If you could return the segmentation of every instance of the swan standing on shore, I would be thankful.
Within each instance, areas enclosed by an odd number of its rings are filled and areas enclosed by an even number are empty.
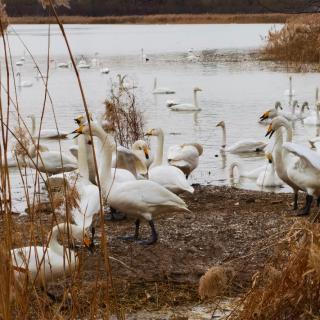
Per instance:
[[[70,232],[70,236],[75,239],[83,242],[86,247],[91,247],[91,243],[90,240],[82,228],[72,224],[60,223],[53,228],[48,237],[48,246],[29,246],[13,249],[11,251],[12,262],[14,273],[14,277],[21,286],[25,286],[25,281],[34,282],[43,288],[46,288],[47,284],[62,276],[69,274],[75,269],[78,263],[78,259],[76,253],[69,248],[66,248],[58,242],[58,237],[60,233],[65,233]]]
[[[298,215],[305,215],[309,214],[314,197],[320,197],[320,155],[317,153],[304,146],[293,143],[288,142],[283,145],[284,150],[293,154],[298,157],[298,160],[290,163],[287,168],[287,175],[299,188],[307,193],[306,204],[303,210],[298,213]]]
[[[157,87],[157,78],[154,78],[154,83],[153,92],[151,93],[156,94],[174,94],[175,92],[175,91],[165,87]]]
[[[220,151],[224,152],[237,153],[258,152],[260,152],[264,150],[264,148],[268,145],[264,142],[251,139],[246,139],[239,141],[228,147],[227,148],[226,135],[226,128],[225,123],[226,122],[222,121],[215,126],[223,128],[222,129],[223,134],[222,139],[222,143]]]
[[[61,138],[59,139],[66,138],[69,133],[65,131],[54,129],[45,129],[41,128],[40,137],[40,139],[56,139]],[[33,114],[26,116],[32,120],[32,128],[31,132],[32,138],[38,139],[39,135],[39,131],[38,133],[36,129],[36,124],[35,115]]]
[[[194,102],[193,104],[189,103],[182,103],[167,105],[172,111],[201,111],[201,109],[199,106],[197,96],[197,92],[199,92],[203,90],[201,89],[197,87],[196,86],[193,90],[194,98]]]
[[[199,162],[199,158],[203,153],[203,148],[200,144],[196,143],[186,143],[184,144],[171,146],[168,150],[167,158],[169,164],[178,168],[183,171],[187,179],[193,170],[198,166]]]
[[[161,185],[171,191],[177,194],[186,191],[193,194],[194,190],[193,187],[191,187],[185,177],[183,172],[175,166],[163,165],[163,153],[164,135],[162,129],[157,128],[149,130],[146,134],[148,136],[153,136],[157,137],[157,149],[154,161],[151,165],[149,169],[148,174],[149,180],[153,181]]]
[[[274,154],[275,168],[278,175],[280,179],[293,189],[294,195],[294,210],[298,210],[298,191],[302,189],[289,177],[287,170],[296,159],[292,154],[289,154],[288,150],[283,148],[283,134],[280,128],[284,128],[286,131],[286,142],[292,142],[292,126],[288,120],[280,116],[273,119],[267,131],[266,138],[268,135],[270,139],[275,132],[275,141]]]
[[[150,240],[143,240],[139,241],[140,244],[149,245],[155,243],[158,238],[154,223],[153,218],[161,214],[167,214],[173,211],[189,212],[184,201],[173,193],[153,181],[145,180],[137,180],[128,182],[120,183],[112,181],[111,168],[112,152],[115,147],[111,141],[108,134],[94,122],[91,126],[92,134],[98,137],[103,147],[102,167],[100,180],[102,185],[103,192],[107,198],[108,204],[113,208],[128,215],[136,218],[135,224],[136,226],[134,237],[125,237],[125,239],[139,240],[139,234],[140,218],[144,219],[148,221],[152,234]],[[81,125],[74,133],[85,134],[89,134],[89,127]]]

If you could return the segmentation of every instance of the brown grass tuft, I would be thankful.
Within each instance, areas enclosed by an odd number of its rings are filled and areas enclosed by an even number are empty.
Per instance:
[[[298,63],[311,63],[320,62],[320,16],[317,14],[298,16],[289,20],[280,31],[270,30],[267,39],[267,44],[262,53],[268,59],[275,60]]]
[[[13,145],[12,150],[13,155],[16,157],[22,157],[22,158],[28,155],[28,150],[31,145],[32,145],[32,141],[29,134],[28,135],[26,131],[24,128],[18,127],[14,129],[14,134],[17,140]]]
[[[319,319],[320,315],[320,250],[320,225],[311,223],[307,221],[302,221],[294,224],[292,228],[284,240],[279,243],[274,256],[270,264],[268,264],[262,272],[255,275],[252,288],[242,303],[240,311],[232,316],[232,319],[244,319],[248,320],[253,319],[257,320],[262,319]]]
[[[3,3],[2,5],[2,1],[0,0],[0,21],[1,25],[0,34],[2,35],[6,30],[9,24],[8,21],[8,17],[6,11],[6,7]]]
[[[232,268],[228,268],[221,266],[212,267],[200,278],[198,291],[201,299],[209,298],[213,298],[224,294],[229,286],[231,280],[234,276],[234,271]]]

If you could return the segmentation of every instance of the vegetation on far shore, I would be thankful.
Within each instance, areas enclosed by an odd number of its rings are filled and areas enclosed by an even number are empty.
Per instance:
[[[65,24],[165,24],[169,23],[172,24],[206,24],[210,23],[214,24],[237,23],[284,23],[289,19],[298,16],[303,16],[303,15],[276,13],[269,13],[267,14],[169,14],[147,15],[117,16],[105,16],[101,17],[81,16],[61,16],[60,19]],[[10,23],[15,24],[40,24],[55,23],[54,17],[34,16],[25,16],[21,17],[10,17]]]
[[[309,15],[297,16],[288,20],[287,22],[281,30],[270,30],[267,39],[267,46],[262,50],[263,57],[269,60],[288,62],[296,64],[315,63],[320,63],[320,50],[318,49],[320,46],[320,15],[316,14]]]

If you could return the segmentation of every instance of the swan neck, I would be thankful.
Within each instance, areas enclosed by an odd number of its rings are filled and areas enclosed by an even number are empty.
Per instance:
[[[87,137],[84,135],[80,135],[78,138],[78,146],[79,150],[78,155],[78,166],[80,174],[80,175],[86,179],[89,179],[89,170],[87,154],[89,157],[89,147],[86,142],[87,142]]]
[[[64,255],[64,247],[58,243],[58,238],[59,232],[60,234],[59,228],[63,228],[63,231],[67,228],[66,223],[64,223],[62,224],[57,225],[52,229],[51,233],[50,242],[49,240],[48,246],[49,248],[59,255],[62,256]],[[69,226],[70,228],[70,225]]]
[[[163,151],[164,139],[164,135],[162,130],[158,130],[160,131],[157,137],[157,150],[154,162],[154,166],[158,166],[162,165],[163,159]]]
[[[226,147],[226,142],[227,144],[226,137],[226,128],[224,124],[222,127],[222,143],[221,147],[224,148]]]
[[[31,116],[32,126],[32,131],[31,135],[34,136],[35,136],[36,132],[36,125],[35,116],[33,115]]]
[[[194,104],[196,108],[199,108],[198,105],[197,91],[194,91]]]
[[[157,86],[157,78],[154,78],[154,85],[153,89],[156,90]]]
[[[292,138],[293,134],[292,127],[290,125],[286,124],[284,127],[286,131],[286,142],[292,142]]]

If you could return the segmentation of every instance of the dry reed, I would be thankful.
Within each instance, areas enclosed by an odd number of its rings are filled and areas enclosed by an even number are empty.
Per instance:
[[[302,221],[294,224],[285,238],[279,243],[272,260],[264,269],[262,272],[256,274],[253,278],[252,288],[241,303],[237,311],[229,318],[238,320],[263,319],[319,319],[320,315],[320,269],[319,265],[320,259],[320,225],[311,223],[307,221]]]
[[[110,98],[105,101],[105,110],[103,126],[106,131],[110,130],[114,132],[117,143],[128,148],[136,141],[143,138],[144,134],[144,121],[142,112],[139,110],[135,95],[130,88],[126,88],[124,85],[124,79],[126,78],[119,75],[119,83],[113,84],[111,87],[111,91]]]
[[[273,60],[297,63],[320,63],[320,16],[316,14],[311,15],[304,15],[295,17],[288,20],[288,21],[281,30],[270,30],[267,37],[267,43],[262,52],[264,58]]]

